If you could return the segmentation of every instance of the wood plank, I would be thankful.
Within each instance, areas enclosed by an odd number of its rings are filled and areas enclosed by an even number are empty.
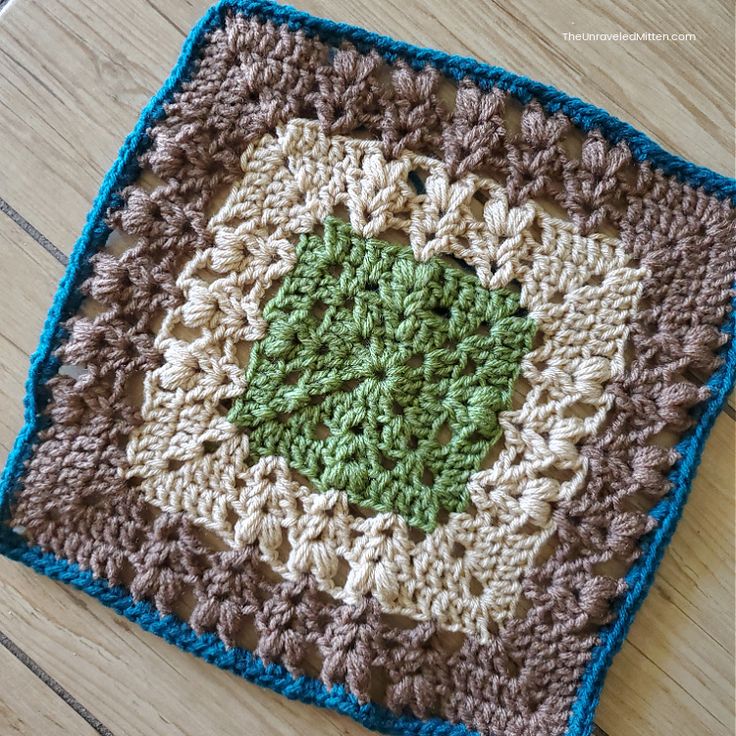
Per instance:
[[[4,647],[0,646],[0,733],[10,736],[14,734],[21,736],[29,736],[33,734],[43,734],[47,736],[64,736],[70,734],[79,734],[79,736],[91,736],[97,732],[22,663]]]
[[[294,703],[243,681],[177,649],[116,615],[86,595],[39,576],[19,564],[0,558],[0,628],[116,734],[169,735],[241,732],[246,722],[250,733],[272,735],[306,733],[346,736],[368,732],[347,718]],[[60,264],[0,212],[0,251],[4,255],[5,279],[0,294],[0,313],[7,315],[0,328],[0,466],[22,422],[23,383],[29,359],[62,270]],[[43,731],[29,729],[19,732],[29,736]]]
[[[632,630],[629,642],[616,662],[601,704],[600,723],[610,736],[627,733],[621,726],[634,720],[653,729],[662,717],[675,715],[678,722],[694,727],[707,723],[711,733],[718,734],[717,725],[728,722],[734,620],[731,613],[733,549],[733,482],[726,459],[733,457],[734,421],[722,414],[711,437],[690,503],[657,581]],[[251,696],[239,696],[246,710],[260,712],[265,695],[247,684],[235,685],[231,676],[220,673],[137,629],[82,595],[35,576],[19,566],[3,561],[1,576],[6,583],[1,597],[8,605],[0,615],[0,628],[8,630],[39,662],[84,702],[95,704],[95,713],[105,722],[144,732],[154,714],[142,710],[142,721],[133,724],[120,720],[130,712],[107,703],[112,694],[123,689],[126,701],[145,699],[155,711],[168,708],[173,667],[187,683],[207,682],[207,698],[197,699],[202,686],[197,684],[192,694],[203,722],[214,717],[208,707],[240,686]],[[20,424],[20,395],[27,361],[62,267],[7,218],[0,221],[0,241],[8,269],[7,288],[0,291],[0,310],[16,317],[6,321],[1,333],[10,349],[2,350],[3,392],[0,396],[0,413],[3,417],[0,445],[6,449]],[[122,662],[129,672],[150,672],[151,681],[127,677],[123,671],[104,672],[106,660]],[[82,644],[71,664],[63,654],[84,634],[93,641]],[[280,699],[267,705],[266,712],[281,714]],[[295,706],[285,703],[286,713],[275,718],[289,718]],[[176,712],[164,716],[177,727]],[[82,679],[80,671],[89,664],[91,672]],[[644,672],[647,688],[641,681]]]
[[[134,0],[123,9],[94,0],[72,4],[58,0],[43,4],[43,38],[34,33],[41,0],[26,0],[6,8],[0,30],[0,51],[8,64],[0,65],[0,124],[12,141],[0,155],[0,163],[9,176],[0,185],[0,195],[65,253],[70,253],[101,180],[147,99],[157,90],[176,60],[184,35],[210,4],[207,0],[177,3]],[[564,34],[571,31],[606,32],[627,29],[637,14],[631,3],[583,3],[572,0],[540,7],[534,0],[507,9],[490,0],[458,7],[458,13],[433,15],[420,3],[401,3],[391,0],[368,6],[358,0],[305,0],[297,5],[306,11],[391,34],[416,43],[476,57],[560,87],[631,122],[679,154],[731,174],[735,170],[729,128],[734,96],[733,69],[720,63],[707,70],[702,61],[732,55],[734,42],[729,8],[713,0],[675,18],[698,40],[690,42],[615,43],[566,41]],[[641,28],[656,29],[671,22],[670,6],[662,0],[647,5]],[[669,93],[673,68],[686,70],[677,78],[689,104]],[[88,18],[108,18],[103,34]],[[723,31],[711,39],[715,21]],[[736,411],[736,399],[732,394],[728,405]],[[156,28],[155,44],[150,40],[150,28]],[[65,59],[64,65],[55,64],[56,54]],[[652,80],[649,86],[640,85],[640,79]]]
[[[90,0],[75,2],[26,0],[8,5],[0,22],[0,124],[4,138],[0,160],[4,174],[0,181],[0,196],[63,251],[69,253],[85,221],[86,214],[105,173],[149,97],[159,87],[177,58],[185,34],[209,5],[207,1],[152,3],[141,0],[124,4]]]
[[[5,459],[22,424],[24,385],[28,370],[29,356],[35,349],[58,282],[63,272],[62,266],[5,215],[0,212],[0,251],[3,255],[3,285],[0,291],[0,313],[5,317],[0,328],[0,466],[4,465]]]

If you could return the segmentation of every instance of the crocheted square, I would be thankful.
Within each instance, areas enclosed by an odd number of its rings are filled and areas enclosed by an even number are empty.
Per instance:
[[[106,180],[75,250],[31,367],[25,424],[2,477],[2,552],[90,592],[151,631],[252,681],[346,714],[385,733],[574,736],[589,735],[602,680],[680,515],[707,433],[734,381],[732,286],[736,272],[735,182],[677,159],[625,124],[561,92],[474,61],[417,48],[259,0],[222,0],[191,33],[174,73],[143,113]],[[521,121],[506,113],[512,104],[522,105]]]

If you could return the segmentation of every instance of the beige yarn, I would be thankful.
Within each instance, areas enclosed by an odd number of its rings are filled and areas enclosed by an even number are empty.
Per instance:
[[[142,425],[132,434],[127,449],[130,477],[137,478],[145,498],[165,511],[183,511],[234,547],[258,543],[263,561],[281,576],[292,580],[309,571],[324,592],[353,604],[372,593],[386,612],[435,621],[443,629],[468,633],[485,642],[494,626],[513,617],[525,571],[554,530],[551,512],[556,501],[576,495],[587,469],[575,446],[598,432],[613,399],[602,391],[609,380],[622,375],[628,322],[637,304],[645,271],[632,265],[619,240],[598,234],[584,237],[534,203],[510,209],[504,190],[491,180],[472,174],[452,181],[443,162],[409,152],[387,162],[377,142],[324,134],[315,121],[294,120],[247,148],[241,160],[244,176],[209,223],[215,245],[196,254],[184,267],[178,280],[185,303],[166,315],[156,342],[165,364],[145,377]],[[262,338],[266,326],[260,312],[270,290],[294,265],[297,236],[312,232],[340,207],[346,209],[352,228],[365,237],[380,236],[396,242],[402,233],[419,261],[444,253],[471,264],[483,285],[495,288],[518,284],[522,305],[537,322],[542,343],[524,358],[520,373],[529,387],[521,407],[500,414],[504,447],[493,465],[469,478],[470,510],[452,514],[429,535],[416,534],[396,513],[369,515],[350,506],[341,490],[317,494],[294,478],[283,458],[267,458],[248,468],[248,438],[226,419],[223,403],[241,394],[248,343]],[[423,174],[426,193],[418,194],[409,181],[411,171]]]

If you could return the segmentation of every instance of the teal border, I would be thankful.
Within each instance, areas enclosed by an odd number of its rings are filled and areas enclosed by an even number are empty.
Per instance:
[[[52,353],[64,333],[61,323],[78,308],[81,298],[77,287],[89,273],[89,258],[104,246],[110,231],[104,220],[105,211],[119,203],[119,192],[139,175],[138,157],[151,142],[146,131],[164,115],[163,107],[188,78],[206,35],[221,24],[225,13],[232,10],[290,25],[334,45],[346,39],[362,50],[374,49],[390,62],[402,58],[416,68],[430,64],[452,79],[471,77],[481,88],[500,87],[524,103],[536,98],[548,113],[562,111],[583,131],[599,129],[611,144],[626,140],[636,161],[649,161],[653,167],[720,198],[736,203],[736,181],[667,152],[644,134],[598,108],[541,83],[477,61],[403,43],[352,26],[310,16],[298,10],[262,0],[223,0],[207,12],[188,36],[176,66],[158,93],[148,103],[103,181],[48,314],[37,350],[32,355],[24,402],[24,426],[15,441],[0,482],[0,519],[7,519],[11,495],[19,485],[24,465],[43,421],[41,414],[47,400],[45,384],[59,366]],[[340,685],[328,690],[318,679],[292,676],[281,666],[265,663],[246,649],[229,649],[213,634],[198,635],[176,616],[161,617],[151,604],[133,601],[126,589],[114,586],[71,563],[28,545],[21,537],[4,528],[0,530],[0,552],[44,574],[80,588],[139,625],[183,649],[285,696],[335,710],[383,733],[466,736],[469,729],[437,719],[423,721],[410,716],[396,716],[378,704],[361,704]],[[628,591],[618,602],[615,620],[603,629],[583,676],[572,710],[565,736],[589,736],[607,670],[651,584],[656,569],[680,517],[709,432],[733,385],[736,374],[736,343],[733,339],[736,298],[724,329],[730,339],[720,352],[725,361],[708,382],[712,395],[698,410],[697,423],[677,446],[681,458],[671,473],[672,489],[651,511],[659,526],[641,541],[641,555],[627,575]]]

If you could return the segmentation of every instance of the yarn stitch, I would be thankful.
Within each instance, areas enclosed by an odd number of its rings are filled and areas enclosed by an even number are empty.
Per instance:
[[[381,241],[360,239],[348,226],[328,218],[323,238],[303,236],[296,250],[297,264],[263,312],[268,331],[251,352],[245,379],[247,387],[228,418],[247,430],[252,460],[278,454],[309,479],[318,491],[346,490],[349,501],[379,511],[400,513],[408,523],[430,532],[435,528],[438,510],[463,511],[468,503],[466,480],[501,434],[496,414],[511,406],[511,393],[522,355],[530,350],[535,327],[531,319],[516,316],[519,297],[509,292],[483,290],[475,278],[435,259],[418,265],[409,249]]]
[[[377,597],[386,611],[439,623],[443,629],[468,632],[486,641],[494,624],[513,616],[526,568],[555,531],[553,504],[576,494],[585,476],[585,462],[570,439],[593,435],[604,420],[612,398],[601,389],[607,377],[620,375],[629,316],[633,314],[645,270],[631,268],[619,242],[602,236],[578,237],[570,226],[531,204],[510,209],[506,194],[492,181],[467,174],[452,185],[445,163],[408,153],[389,163],[375,142],[325,135],[317,122],[297,119],[262,139],[242,156],[243,178],[208,224],[214,244],[186,263],[178,280],[185,303],[165,316],[155,344],[165,358],[144,388],[143,422],[128,441],[129,476],[149,501],[165,511],[183,511],[235,548],[257,543],[264,562],[280,575],[296,581],[309,571],[326,593],[358,605],[367,593]],[[443,253],[471,267],[488,288],[520,287],[520,304],[538,324],[539,346],[521,361],[521,376],[528,386],[522,405],[497,417],[505,438],[497,460],[468,479],[470,509],[450,514],[444,524],[425,538],[417,538],[399,516],[382,513],[368,520],[349,505],[344,493],[329,493],[315,500],[282,457],[269,457],[249,468],[247,433],[237,432],[224,418],[230,403],[244,392],[243,376],[250,345],[266,334],[260,303],[296,264],[295,235],[310,232],[342,205],[354,229],[372,237],[388,228],[405,235],[418,262]],[[416,169],[428,172],[423,194],[417,193],[409,178]],[[378,216],[365,217],[371,201],[385,202]],[[599,315],[600,330],[591,329],[591,314]],[[589,340],[576,338],[587,329]],[[477,195],[486,203],[472,205]]]
[[[259,0],[223,0],[196,27],[171,78],[147,107],[102,186],[49,316],[29,377],[25,422],[0,484],[4,524],[0,544],[5,554],[84,589],[171,642],[282,693],[347,713],[374,729],[395,733],[527,736],[588,736],[606,669],[649,585],[684,504],[707,433],[735,378],[732,289],[736,272],[734,181],[676,158],[619,120],[551,88],[476,62],[404,44]],[[342,490],[317,491],[282,456],[251,457],[248,433],[226,418],[243,393],[252,349],[269,337],[263,311],[298,267],[296,244],[332,216],[348,220],[356,238],[393,242],[420,263],[454,257],[485,290],[511,290],[538,330],[536,340],[521,361],[511,406],[496,415],[503,435],[466,484],[468,503],[462,511],[440,511],[433,531],[412,528],[400,514],[356,506]],[[103,247],[112,229],[124,237],[114,249]],[[506,114],[511,102],[521,103],[521,121]],[[661,446],[667,433],[681,439],[673,448]]]

